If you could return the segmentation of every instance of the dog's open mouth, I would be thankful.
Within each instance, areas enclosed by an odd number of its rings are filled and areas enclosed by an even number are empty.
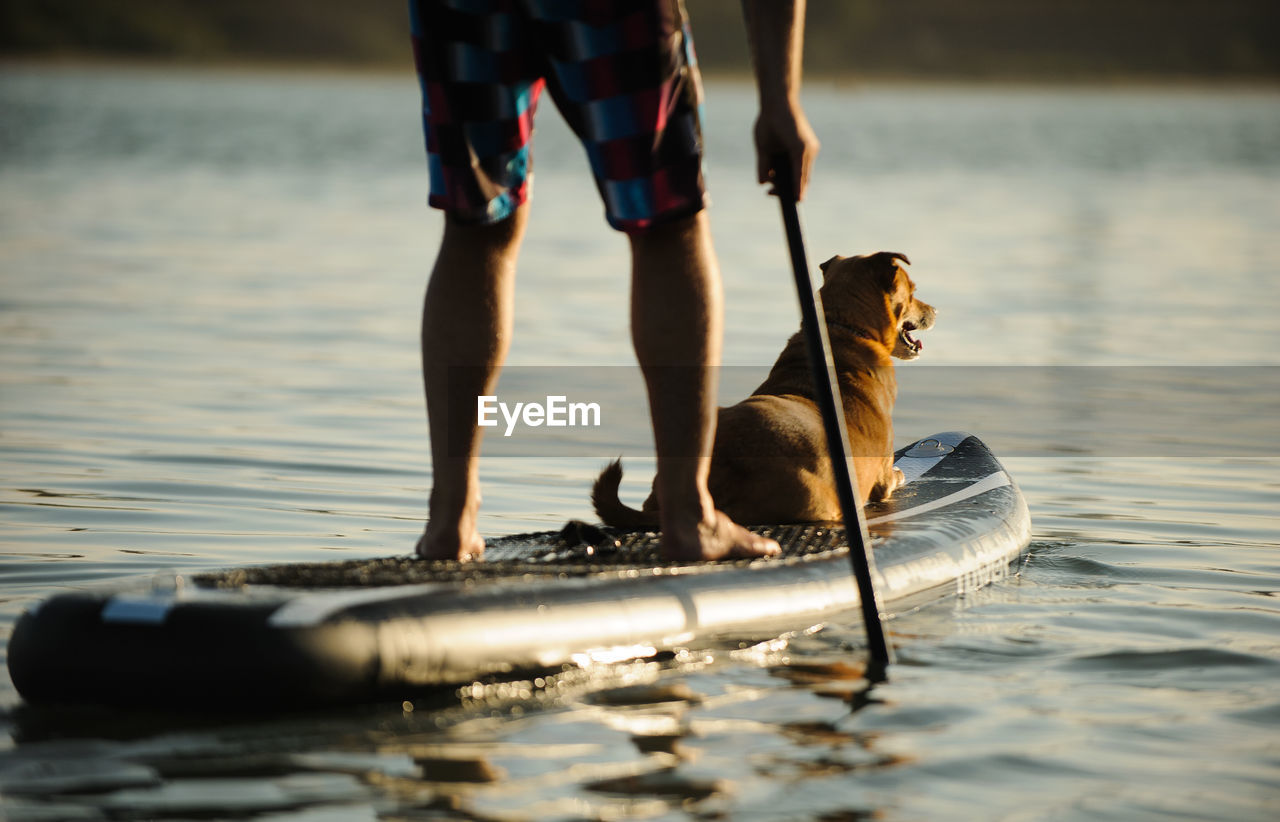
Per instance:
[[[911,332],[917,330],[917,326],[913,323],[908,321],[903,324],[899,337],[902,343],[908,350],[918,354],[923,348],[923,343],[919,340],[912,336]]]

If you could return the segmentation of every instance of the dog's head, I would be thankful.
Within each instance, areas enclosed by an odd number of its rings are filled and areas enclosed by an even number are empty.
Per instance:
[[[915,285],[902,265],[910,262],[904,254],[890,252],[879,252],[873,254],[850,257],[835,256],[820,265],[825,280],[820,292],[828,323],[850,328],[861,334],[884,342],[891,347],[891,355],[905,360],[916,359],[924,346],[911,332],[932,328],[936,318],[936,309],[915,298]]]

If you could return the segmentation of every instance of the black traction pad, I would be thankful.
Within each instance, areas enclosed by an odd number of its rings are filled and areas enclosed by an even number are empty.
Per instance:
[[[191,581],[204,587],[229,588],[256,585],[316,589],[388,586],[427,583],[476,583],[520,579],[583,577],[639,570],[744,566],[758,560],[736,558],[694,563],[668,560],[661,555],[659,533],[627,531],[572,520],[562,530],[512,535],[488,541],[482,562],[433,561],[406,556],[354,560],[255,566],[196,576]],[[782,559],[809,557],[847,550],[844,527],[831,524],[796,524],[752,527],[752,532],[775,539],[782,548]]]

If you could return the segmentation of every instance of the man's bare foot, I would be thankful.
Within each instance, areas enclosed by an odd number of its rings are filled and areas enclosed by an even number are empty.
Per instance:
[[[416,545],[415,552],[419,558],[434,560],[478,561],[482,559],[485,547],[483,539],[473,529],[465,536],[455,529],[450,533],[445,528],[435,529],[428,523],[425,532]]]
[[[667,528],[662,531],[662,547],[664,555],[669,559],[687,561],[716,560],[726,558],[748,558],[774,556],[782,551],[776,541],[753,533],[732,521],[725,513],[716,510],[714,523],[699,522],[689,528]]]

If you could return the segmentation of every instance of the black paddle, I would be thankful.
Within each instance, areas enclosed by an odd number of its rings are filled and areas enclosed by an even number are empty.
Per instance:
[[[853,486],[851,453],[833,358],[822,306],[812,281],[798,215],[796,189],[792,176],[790,158],[780,157],[774,161],[774,191],[780,203],[802,315],[802,326],[815,386],[815,399],[821,412],[846,532],[852,569],[857,582],[870,655],[867,678],[873,682],[885,679],[885,668],[893,659],[881,618],[879,604],[872,577],[874,568],[869,535],[862,508]]]

